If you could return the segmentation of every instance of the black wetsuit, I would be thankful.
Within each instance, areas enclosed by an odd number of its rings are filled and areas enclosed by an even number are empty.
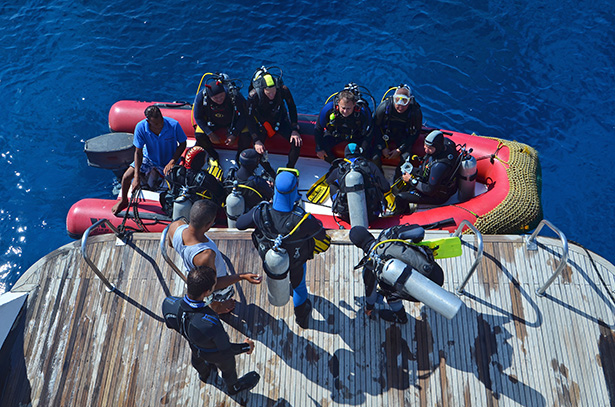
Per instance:
[[[325,151],[327,155],[326,160],[331,163],[336,158],[332,151],[333,147],[344,142],[352,142],[362,147],[363,151],[368,151],[371,146],[371,113],[367,107],[357,104],[356,110],[346,118],[338,112],[335,102],[331,101],[322,108],[315,125],[314,135],[316,147],[316,151]]]
[[[251,140],[247,126],[248,120],[246,100],[237,90],[234,103],[229,91],[226,91],[226,96],[223,103],[219,105],[213,102],[210,97],[205,97],[205,90],[198,93],[195,98],[193,107],[194,109],[193,116],[195,121],[204,133],[196,132],[195,137],[198,145],[202,146],[207,152],[209,156],[217,160],[219,157],[208,136],[213,132],[220,129],[227,129],[229,135],[237,137],[238,148],[237,153],[237,161],[241,151],[251,146]]]
[[[373,122],[374,146],[374,157],[375,161],[379,161],[384,148],[392,149],[396,148],[401,151],[401,161],[405,161],[412,153],[413,146],[419,135],[422,128],[422,122],[423,118],[420,106],[416,101],[411,102],[406,110],[400,114],[395,109],[392,97],[387,97],[376,109]]]
[[[268,136],[267,131],[264,126],[266,122],[271,127],[273,131],[278,133],[289,141],[293,130],[299,131],[297,109],[293,98],[289,88],[284,85],[276,89],[276,94],[273,100],[269,99],[264,93],[262,89],[252,89],[247,100],[248,112],[250,119],[248,123],[253,142],[261,141],[264,144]],[[300,147],[290,143],[290,150],[286,167],[294,167],[300,155]]]
[[[179,327],[178,331],[188,340],[192,351],[192,364],[202,377],[206,378],[210,372],[208,364],[215,365],[221,372],[224,380],[229,388],[238,381],[236,369],[235,355],[249,351],[250,347],[247,343],[231,343],[227,334],[217,314],[203,302],[193,301],[186,296],[182,299],[178,297],[167,297],[163,304],[163,314],[168,322],[168,313],[175,314]]]
[[[401,205],[409,203],[417,203],[436,205],[445,203],[457,191],[456,172],[456,167],[459,154],[455,148],[455,144],[450,140],[445,138],[445,145],[442,151],[438,151],[432,155],[425,156],[422,165],[414,170],[413,174],[416,182],[412,183],[409,190],[401,192],[394,191],[396,198]]]

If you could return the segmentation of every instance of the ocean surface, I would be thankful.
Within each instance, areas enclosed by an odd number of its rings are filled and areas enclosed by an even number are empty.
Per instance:
[[[112,198],[112,172],[87,167],[83,141],[108,131],[107,117],[110,106],[119,99],[171,101],[192,100],[203,72],[225,71],[233,77],[248,78],[261,64],[282,67],[286,83],[292,90],[300,112],[317,113],[327,97],[351,80],[367,87],[378,100],[389,87],[405,82],[411,85],[428,125],[520,141],[538,149],[542,166],[544,217],[554,223],[566,236],[614,262],[612,236],[615,193],[612,140],[615,136],[615,2],[606,0],[484,1],[335,1],[239,2],[133,1],[18,0],[0,5],[0,96],[5,106],[0,110],[0,252],[0,292],[6,291],[39,258],[71,240],[65,232],[65,217],[72,203],[85,197]]]

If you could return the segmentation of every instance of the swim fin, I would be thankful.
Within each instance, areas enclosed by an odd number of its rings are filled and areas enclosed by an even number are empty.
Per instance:
[[[315,204],[321,204],[325,202],[329,196],[330,190],[328,183],[326,182],[326,178],[327,174],[325,174],[316,181],[310,188],[307,192],[306,196],[308,201]]]
[[[400,177],[394,182],[389,191],[384,194],[384,196],[386,203],[386,209],[389,211],[394,212],[396,208],[395,199],[396,193],[404,191],[408,189],[408,184]]]
[[[449,236],[451,237],[446,237],[437,239],[425,240],[415,244],[417,245],[426,246],[432,249],[433,251],[434,258],[441,259],[446,258],[459,257],[462,253],[462,248],[461,241],[459,237]]]

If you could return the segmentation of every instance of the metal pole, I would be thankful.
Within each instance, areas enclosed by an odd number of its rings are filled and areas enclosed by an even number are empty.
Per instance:
[[[474,231],[475,237],[477,244],[477,256],[472,266],[468,272],[462,283],[457,287],[456,292],[458,295],[462,295],[464,291],[464,288],[472,275],[475,271],[482,260],[483,257],[484,247],[482,235],[474,225],[467,220],[463,220],[453,234],[453,236],[458,237],[460,235],[464,225],[467,226]]]

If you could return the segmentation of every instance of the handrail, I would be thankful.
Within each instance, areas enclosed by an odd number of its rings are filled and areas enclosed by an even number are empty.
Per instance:
[[[534,231],[529,237],[526,242],[526,249],[532,251],[538,250],[538,246],[536,241],[536,237],[545,225],[552,229],[559,236],[562,243],[563,253],[561,261],[556,270],[542,287],[536,291],[536,294],[540,296],[544,296],[545,291],[562,271],[567,262],[568,256],[568,242],[564,234],[549,221],[545,219],[543,219]]]
[[[470,278],[475,271],[482,260],[483,256],[484,248],[483,239],[482,235],[474,225],[467,220],[463,220],[452,235],[455,237],[459,237],[464,226],[468,226],[474,232],[477,244],[477,255],[475,260],[472,266],[468,272],[462,283],[457,287],[456,292],[457,295],[462,295],[464,292],[464,288]]]
[[[86,262],[92,269],[97,276],[104,284],[108,292],[112,292],[116,291],[116,287],[108,281],[108,280],[101,272],[98,268],[87,255],[86,250],[86,246],[87,240],[91,231],[97,227],[104,223],[118,236],[118,231],[108,219],[104,218],[99,220],[88,228],[84,233],[81,240],[81,253],[83,257]]]
[[[162,256],[175,272],[177,274],[181,277],[187,285],[187,278],[179,269],[171,259],[169,258],[166,247],[166,242],[169,228],[171,225],[170,223],[163,231],[161,234],[160,245],[160,249]]]

